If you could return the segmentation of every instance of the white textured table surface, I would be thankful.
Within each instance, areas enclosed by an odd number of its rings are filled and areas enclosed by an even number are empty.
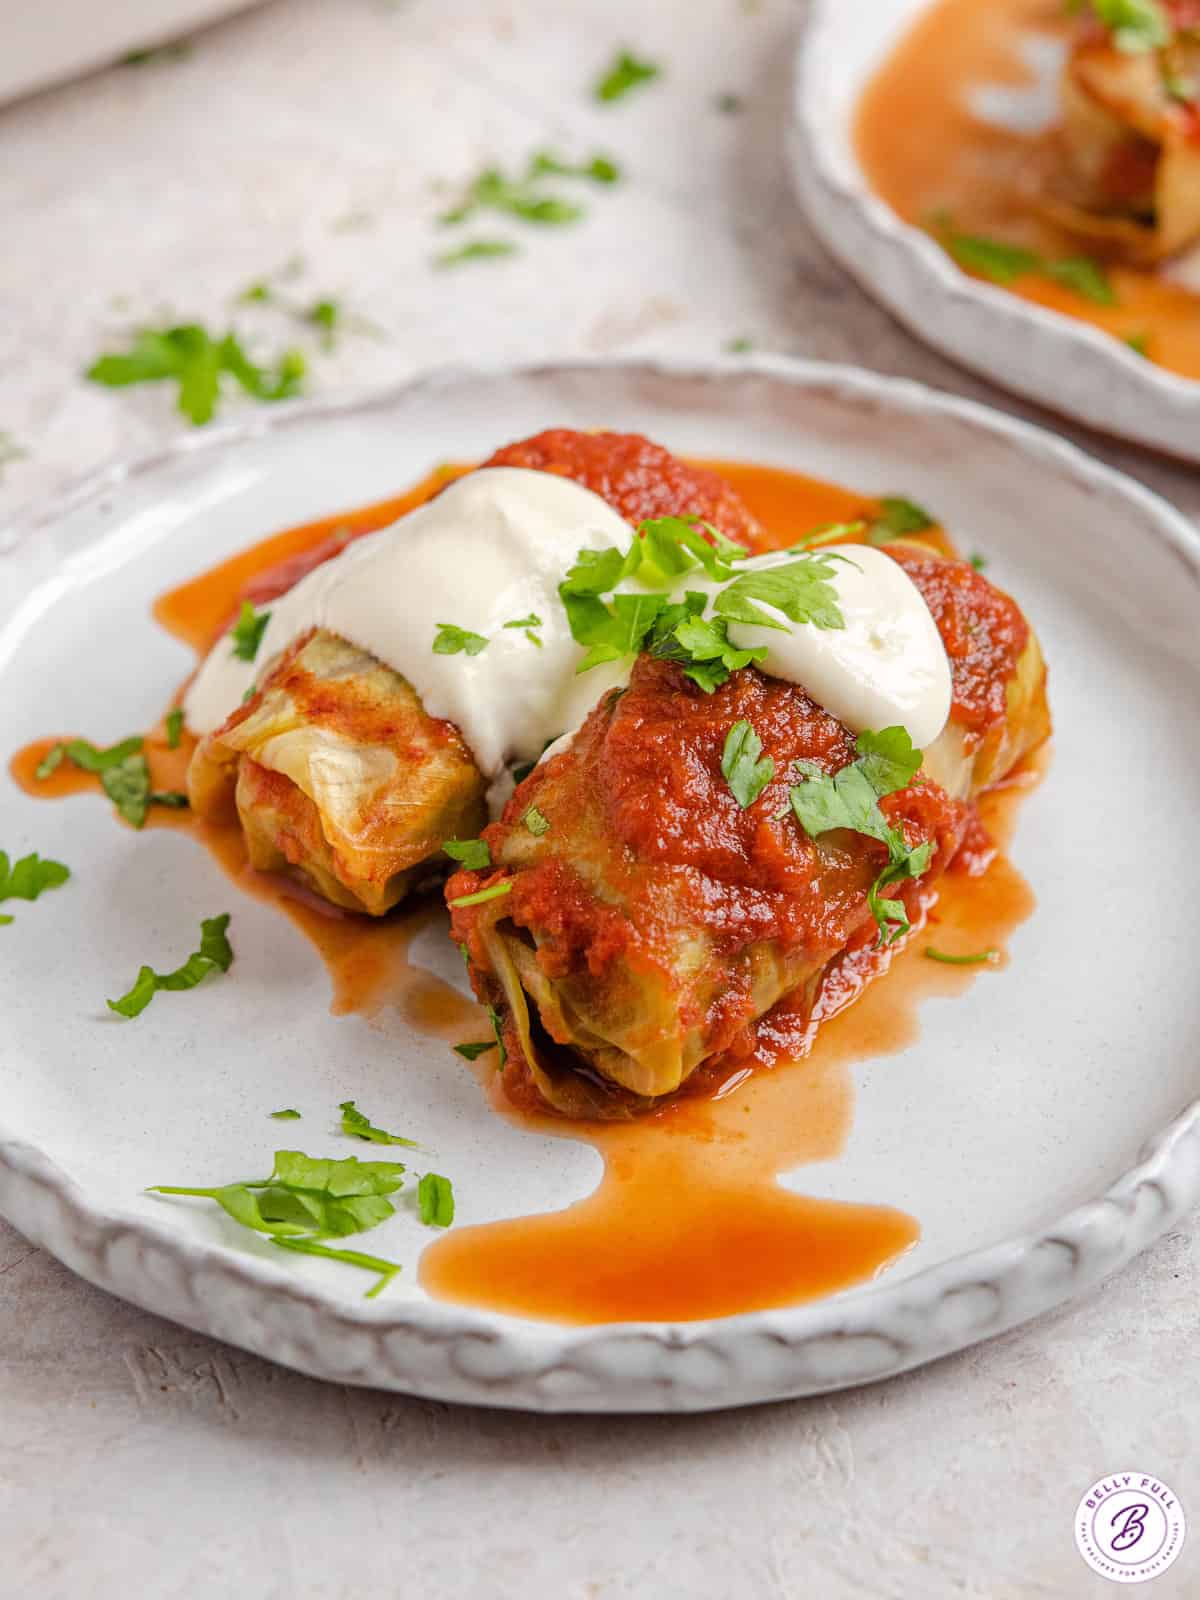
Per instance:
[[[457,356],[524,357],[583,352],[715,352],[729,339],[906,374],[1021,410],[914,344],[842,277],[811,239],[787,191],[780,141],[789,55],[801,16],[786,0],[416,0],[284,0],[202,35],[186,60],[117,70],[0,112],[0,430],[28,454],[0,470],[0,520],[114,453],[146,450],[183,427],[164,388],[105,391],[77,373],[143,317],[226,323],[238,291],[299,255],[305,272],[281,289],[303,305],[331,295],[373,327],[348,331],[327,354],[281,308],[239,308],[237,321],[264,354],[299,338],[313,348],[313,389],[377,383]],[[361,1596],[745,1597],[1011,1600],[1109,1593],[1074,1552],[1074,1503],[1093,1478],[1131,1465],[1166,1477],[1192,1512],[1192,1542],[1154,1595],[1200,1595],[1200,1252],[1191,1220],[1120,1278],[1075,1307],[894,1383],[820,1400],[692,1419],[544,1419],[466,1410],[313,1383],[177,1329],[92,1290],[0,1223],[0,1595],[105,1600],[118,1596],[340,1600]],[[626,182],[582,194],[590,213],[576,228],[519,230],[485,219],[477,232],[519,239],[520,256],[439,273],[428,262],[448,242],[433,221],[461,181],[492,160],[515,166],[545,143],[576,157],[602,147],[623,162]],[[587,86],[620,43],[665,64],[663,81],[611,108],[596,107]],[[1198,515],[1200,476],[1130,450],[1083,440]],[[722,92],[742,97],[740,113],[715,108]]]

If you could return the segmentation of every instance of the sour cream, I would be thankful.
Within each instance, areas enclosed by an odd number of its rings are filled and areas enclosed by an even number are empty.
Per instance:
[[[236,709],[269,660],[312,627],[325,628],[374,655],[410,681],[430,715],[453,721],[493,786],[510,764],[537,759],[548,742],[577,727],[607,690],[628,680],[629,659],[576,673],[583,652],[570,633],[557,587],[581,549],[627,548],[634,530],[604,500],[571,480],[532,470],[502,467],[472,471],[389,528],[357,540],[274,602],[255,662],[236,659],[227,638],[218,641],[184,697],[188,726],[199,735],[214,730]],[[792,623],[771,608],[786,630],[739,623],[729,625],[736,646],[766,645],[763,671],[804,686],[816,701],[855,732],[902,724],[918,748],[933,743],[949,714],[950,672],[941,638],[921,594],[900,566],[876,548],[849,545],[838,550],[831,579],[846,626],[835,631]],[[434,640],[442,623],[482,636],[488,643],[476,655],[435,653]],[[798,558],[794,550],[737,562],[737,573],[766,569]],[[678,587],[712,593],[721,586],[692,573]],[[537,623],[509,625],[536,615]]]

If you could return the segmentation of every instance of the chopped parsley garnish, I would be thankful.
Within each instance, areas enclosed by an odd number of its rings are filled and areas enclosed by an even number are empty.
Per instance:
[[[766,645],[739,649],[728,637],[728,623],[737,622],[785,630],[787,625],[762,612],[758,601],[775,607],[793,622],[809,622],[824,629],[844,626],[831,581],[833,556],[806,555],[771,568],[738,572],[734,565],[748,553],[709,525],[691,519],[668,517],[642,522],[625,554],[618,549],[581,550],[559,588],[573,638],[588,649],[576,672],[647,649],[658,657],[681,662],[685,674],[706,692],[713,692],[735,671],[766,656]],[[615,593],[618,585],[636,574],[642,582],[671,584],[698,568],[712,581],[724,584],[713,599],[713,617],[705,618],[709,598],[700,591],[687,591],[682,601],[673,601],[670,592]],[[712,544],[702,536],[701,527],[711,535]]]
[[[432,648],[434,653],[449,655],[463,653],[473,656],[477,655],[488,646],[488,639],[484,636],[449,623],[438,623]]]
[[[993,964],[998,958],[998,952],[993,946],[979,952],[958,955],[946,953],[929,946],[924,949],[924,957],[941,963],[953,965]]]
[[[762,743],[749,721],[741,720],[731,725],[725,740],[720,768],[738,804],[745,809],[754,803],[774,777],[775,765],[773,758],[767,757],[760,760]]]
[[[81,738],[52,745],[35,770],[35,777],[41,781],[49,778],[65,758],[81,769],[99,776],[103,788],[120,815],[135,828],[143,827],[149,806],[155,804],[179,808],[187,805],[187,797],[177,791],[153,791],[148,763],[143,751],[142,736],[132,736],[107,749],[98,747]]]
[[[344,1237],[372,1229],[395,1214],[395,1204],[388,1198],[403,1186],[405,1168],[401,1163],[311,1158],[299,1151],[276,1151],[270,1178],[214,1187],[154,1186],[148,1192],[211,1199],[239,1224],[267,1236],[282,1247],[341,1261],[379,1273],[380,1280],[367,1295],[377,1294],[400,1269],[398,1264],[356,1252],[330,1248],[321,1241],[330,1237]]]
[[[878,732],[865,731],[856,739],[857,759],[831,776],[809,762],[796,763],[806,778],[790,790],[791,808],[809,836],[814,838],[833,829],[847,829],[875,838],[887,846],[890,858],[868,891],[868,903],[879,928],[879,943],[887,945],[911,926],[902,900],[883,898],[883,891],[892,884],[921,875],[928,866],[933,847],[931,841],[910,848],[901,829],[890,825],[879,808],[878,800],[909,785],[919,768],[922,758],[903,726],[893,726]]]
[[[513,886],[511,878],[493,884],[482,890],[450,900],[448,904],[452,907],[466,907],[484,903],[497,899],[511,892]]]
[[[735,354],[748,353],[754,349],[754,341],[747,336],[737,336],[729,339],[725,342],[724,348],[727,353]]]
[[[238,617],[229,635],[232,642],[232,653],[237,659],[249,662],[255,659],[271,615],[270,611],[257,612],[250,601],[242,600]]]
[[[181,736],[184,720],[184,713],[182,707],[176,707],[167,712],[165,719],[165,728],[168,747],[172,749],[178,748],[181,740]]]
[[[518,252],[518,247],[510,241],[490,238],[480,238],[441,253],[434,258],[433,265],[440,269],[448,269],[473,262],[508,257]]]
[[[974,552],[969,557],[969,563],[974,570],[978,572],[982,572],[986,570],[988,563],[988,559],[978,552]]]
[[[544,625],[541,618],[535,613],[530,613],[526,616],[508,621],[503,624],[504,629],[517,629],[522,630],[529,641],[539,648],[543,647],[543,641],[533,630]]]
[[[369,1118],[358,1110],[354,1101],[348,1100],[340,1104],[342,1131],[349,1135],[371,1143],[419,1148],[417,1141],[394,1134],[372,1124]]]
[[[301,1113],[297,1110],[293,1108],[284,1108],[269,1113],[270,1117],[275,1120],[301,1120]]]
[[[597,79],[593,87],[593,96],[598,101],[608,103],[622,98],[635,88],[653,81],[660,76],[661,68],[655,63],[639,59],[629,50],[620,50],[604,73]]]
[[[45,891],[61,886],[71,876],[67,865],[51,859],[42,859],[35,851],[11,863],[7,853],[0,851],[0,901],[11,899],[34,901]],[[7,925],[14,921],[10,914],[0,915],[0,923]]]
[[[550,830],[550,822],[536,806],[531,806],[522,817],[522,824],[531,835],[539,838]]]
[[[725,92],[714,97],[714,107],[723,114],[730,115],[739,113],[743,108],[743,101],[741,97],[733,93]]]
[[[1149,359],[1149,332],[1141,331],[1124,336],[1123,342],[1133,351],[1145,359]]]
[[[492,1026],[496,1044],[499,1052],[497,1066],[499,1070],[503,1070],[509,1056],[503,1038],[500,1014],[493,1006],[487,1006],[488,1016]]]
[[[1093,258],[1073,257],[1052,260],[1026,248],[995,239],[956,231],[945,217],[933,221],[933,232],[947,252],[966,270],[1005,286],[1025,276],[1038,276],[1054,280],[1093,303],[1108,306],[1116,305],[1118,301],[1104,266]]]
[[[420,1219],[425,1225],[443,1228],[450,1226],[454,1220],[455,1206],[453,1190],[450,1180],[440,1174],[426,1173],[421,1177],[418,1187],[418,1203]]]
[[[303,353],[293,348],[284,352],[273,367],[261,367],[248,356],[234,331],[216,338],[199,324],[185,324],[161,330],[143,329],[137,333],[127,351],[103,354],[84,374],[89,380],[110,387],[169,380],[178,384],[177,407],[195,426],[210,422],[220,401],[222,376],[229,375],[252,397],[269,403],[298,395],[306,369]]]
[[[304,320],[318,328],[321,332],[323,343],[327,349],[333,345],[335,333],[342,320],[342,309],[337,301],[326,298],[316,302],[303,313]]]
[[[884,496],[879,499],[879,511],[870,521],[867,534],[868,543],[877,547],[895,539],[925,531],[934,526],[936,521],[923,507],[909,499],[897,496]]]
[[[199,949],[191,954],[182,966],[170,973],[160,974],[146,964],[142,966],[131,988],[120,999],[106,1001],[111,1010],[127,1018],[133,1018],[141,1014],[159,990],[178,991],[193,988],[211,971],[227,972],[233,960],[233,952],[226,935],[231,916],[227,913],[202,921]]]
[[[307,1254],[378,1273],[378,1281],[365,1293],[364,1298],[376,1298],[402,1270],[402,1266],[385,1258],[355,1250],[331,1247],[312,1237],[285,1237],[273,1236],[270,1241],[275,1246],[297,1253]]]
[[[457,225],[467,220],[481,210],[493,210],[513,216],[524,222],[542,225],[561,225],[576,222],[584,213],[583,207],[557,196],[547,194],[533,186],[529,178],[509,179],[497,168],[487,168],[472,181],[462,202],[442,215],[438,220],[444,225]]]
[[[490,849],[486,841],[480,838],[464,840],[452,839],[443,841],[442,848],[444,852],[470,870],[481,870],[491,865]]]
[[[1101,25],[1110,32],[1115,46],[1123,52],[1133,54],[1144,53],[1161,48],[1171,41],[1172,31],[1167,12],[1159,0],[1092,0],[1092,8]]]
[[[497,1047],[497,1041],[493,1039],[484,1041],[466,1042],[453,1046],[454,1051],[470,1061],[474,1061],[483,1054]]]

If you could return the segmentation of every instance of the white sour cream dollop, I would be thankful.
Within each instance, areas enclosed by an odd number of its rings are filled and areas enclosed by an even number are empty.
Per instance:
[[[431,715],[454,722],[485,775],[494,780],[511,763],[535,760],[549,741],[578,726],[607,689],[627,681],[630,659],[575,673],[583,652],[570,633],[557,587],[581,549],[627,548],[633,529],[603,499],[567,478],[525,469],[500,467],[471,472],[391,526],[355,541],[275,601],[254,662],[240,661],[224,637],[202,664],[184,699],[187,724],[197,735],[213,731],[236,709],[266,663],[310,628],[322,627],[363,648],[409,680]],[[787,631],[731,623],[730,636],[739,647],[766,644],[765,672],[803,685],[816,701],[855,732],[902,724],[918,748],[932,743],[948,717],[951,678],[943,644],[923,598],[901,567],[876,548],[845,546],[831,576],[846,627],[835,631],[794,624],[775,611]],[[476,655],[434,653],[434,638],[443,622],[485,637],[488,645]],[[755,557],[736,564],[738,574],[797,559],[794,550]],[[679,591],[718,589],[694,573],[680,582]],[[512,622],[534,615],[540,647]]]

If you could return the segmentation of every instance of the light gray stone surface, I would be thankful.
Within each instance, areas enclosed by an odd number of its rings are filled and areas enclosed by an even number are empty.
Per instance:
[[[368,322],[326,354],[281,309],[237,309],[237,321],[264,354],[298,338],[313,347],[313,389],[368,385],[462,355],[524,358],[568,353],[711,352],[730,339],[909,375],[1030,414],[911,342],[829,263],[794,210],[784,168],[779,124],[798,10],[783,0],[576,0],[415,0],[283,0],[201,36],[187,61],[107,73],[0,113],[0,424],[29,455],[2,470],[0,520],[114,453],[146,450],[182,426],[164,389],[100,390],[77,373],[144,316],[225,321],[238,290],[302,253],[307,270],[282,289],[302,305],[332,293]],[[1076,1556],[1070,1527],[1076,1499],[1095,1476],[1133,1466],[1167,1477],[1193,1514],[1191,1546],[1149,1594],[1200,1595],[1200,1252],[1191,1220],[1118,1279],[1070,1309],[893,1383],[824,1399],[701,1418],[536,1418],[475,1411],[316,1384],[182,1331],[92,1290],[0,1223],[0,1595],[106,1600],[118,1596],[341,1600],[362,1595],[551,1596],[572,1600],[778,1597],[782,1600],[1020,1600],[1110,1593]],[[546,142],[572,155],[611,150],[629,173],[621,187],[582,192],[590,214],[573,230],[525,230],[485,217],[474,232],[520,240],[520,257],[438,274],[428,260],[451,240],[433,222],[462,180],[493,159],[515,166]],[[594,106],[586,88],[619,43],[665,63],[663,82],[611,109]],[[1066,430],[1198,515],[1200,474]],[[722,91],[745,98],[740,115],[713,109]],[[1153,1071],[1153,1037],[1130,1072]]]

